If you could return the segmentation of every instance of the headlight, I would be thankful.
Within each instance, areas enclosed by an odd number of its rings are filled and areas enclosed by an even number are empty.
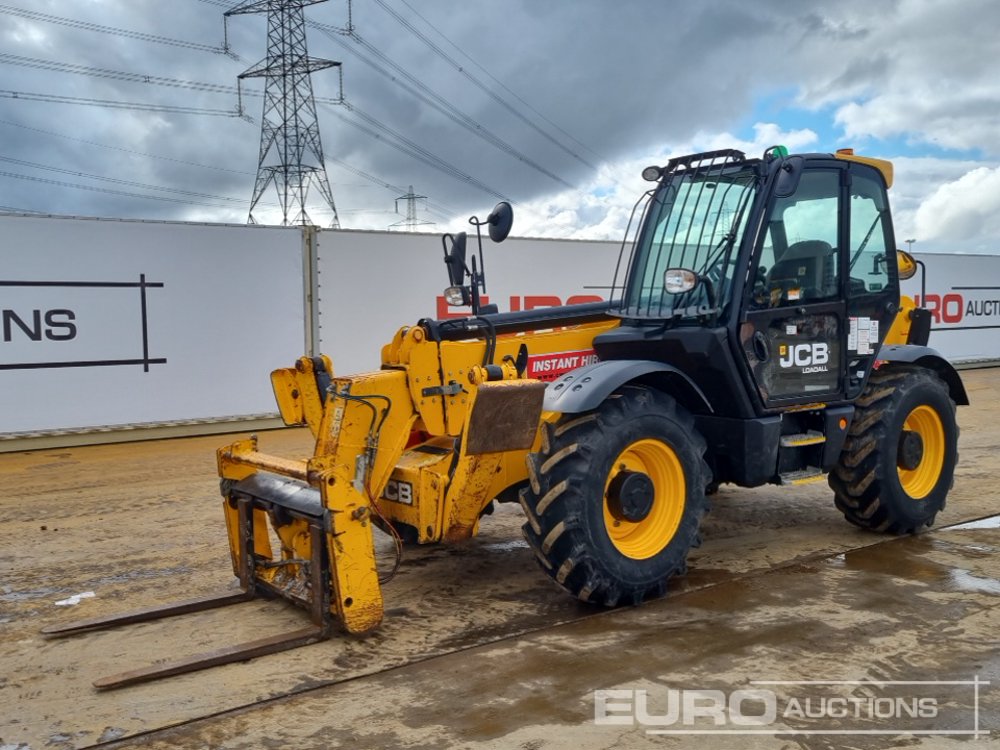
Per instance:
[[[445,289],[444,292],[444,296],[447,303],[452,306],[462,306],[468,304],[464,288],[460,286],[453,286]]]

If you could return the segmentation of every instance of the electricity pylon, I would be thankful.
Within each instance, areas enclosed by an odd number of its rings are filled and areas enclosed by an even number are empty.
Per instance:
[[[395,205],[396,213],[399,213],[399,201],[406,200],[406,216],[405,220],[393,223],[387,228],[390,230],[397,228],[402,228],[406,231],[413,231],[417,226],[432,225],[436,222],[424,221],[420,221],[417,216],[417,200],[426,200],[427,196],[419,195],[414,194],[413,186],[411,185],[407,194],[396,198]]]
[[[339,219],[326,172],[310,73],[339,65],[336,61],[308,57],[303,7],[327,0],[249,0],[226,12],[225,16],[266,12],[268,21],[267,56],[238,76],[239,80],[256,77],[265,78],[265,87],[258,168],[247,222],[255,224],[254,210],[269,184],[275,184],[282,211],[282,225],[312,223],[305,207],[310,186],[314,184],[333,213],[332,227],[339,228]]]

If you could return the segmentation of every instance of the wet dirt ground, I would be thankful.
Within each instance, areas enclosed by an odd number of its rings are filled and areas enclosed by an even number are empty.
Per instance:
[[[63,640],[45,640],[37,633],[42,626],[234,588],[214,466],[214,449],[232,439],[223,436],[0,455],[0,530],[0,750],[85,747],[366,748],[718,748],[953,747],[1000,745],[1000,529],[996,473],[1000,440],[1000,369],[963,372],[973,406],[959,410],[961,462],[947,507],[934,529],[916,537],[886,538],[847,525],[823,483],[799,488],[721,489],[704,524],[705,544],[692,554],[690,574],[673,584],[669,596],[636,609],[596,610],[570,600],[543,575],[520,537],[520,510],[507,504],[485,520],[479,538],[452,547],[408,548],[399,574],[385,589],[387,616],[382,628],[369,638],[344,637],[251,661],[110,692],[96,692],[90,682],[115,672],[304,626],[304,613],[281,603],[262,601]],[[682,722],[720,697],[732,703],[734,694],[745,698],[747,724],[716,726],[709,716]],[[302,430],[262,433],[262,448],[287,456],[310,452],[311,440]],[[752,720],[776,706],[774,721]],[[76,604],[56,604],[91,591]]]

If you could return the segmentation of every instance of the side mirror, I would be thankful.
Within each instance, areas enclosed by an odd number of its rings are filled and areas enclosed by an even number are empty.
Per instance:
[[[507,238],[512,227],[513,215],[511,205],[504,200],[496,205],[485,221],[481,221],[475,216],[470,217],[469,223],[476,227],[479,251],[478,260],[474,253],[471,259],[471,269],[466,266],[467,233],[461,232],[456,235],[446,234],[442,237],[444,260],[447,266],[450,286],[444,291],[444,296],[449,306],[471,305],[473,315],[489,314],[497,312],[496,305],[482,305],[480,294],[486,292],[481,226],[487,225],[489,229],[489,236],[497,244]]]
[[[681,294],[692,290],[697,287],[701,280],[698,274],[689,269],[679,268],[667,268],[664,273],[664,292],[671,294]]]
[[[910,253],[902,250],[896,250],[898,276],[900,280],[906,280],[911,278],[917,273],[917,262]]]
[[[494,209],[488,217],[486,222],[489,226],[489,236],[493,242],[499,243],[505,240],[508,236],[512,226],[513,218],[512,206],[507,201],[502,201],[496,205]]]
[[[466,248],[467,236],[465,232],[460,232],[456,236],[446,235],[442,238],[445,245],[445,256],[444,260],[447,266],[450,284],[454,287],[461,287],[465,281],[466,269]],[[446,241],[450,236],[452,240],[451,249],[447,248]]]
[[[791,196],[796,192],[803,169],[804,160],[799,156],[792,156],[783,159],[777,174],[774,195],[779,198],[786,198]]]

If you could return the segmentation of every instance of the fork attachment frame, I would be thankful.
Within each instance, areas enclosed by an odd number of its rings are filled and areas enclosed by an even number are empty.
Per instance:
[[[109,690],[249,659],[314,643],[330,636],[332,621],[327,597],[323,595],[329,568],[322,517],[291,511],[307,521],[312,553],[309,559],[294,563],[308,569],[309,589],[320,594],[312,597],[309,608],[313,626],[228,646],[175,660],[107,676],[94,681],[94,687],[100,690]],[[236,495],[239,536],[238,572],[242,591],[220,593],[137,610],[46,627],[41,632],[46,638],[59,638],[203,611],[248,601],[258,596],[289,595],[275,590],[273,584],[258,578],[256,571],[260,562],[254,553],[254,524],[252,520],[255,503],[250,497]]]

